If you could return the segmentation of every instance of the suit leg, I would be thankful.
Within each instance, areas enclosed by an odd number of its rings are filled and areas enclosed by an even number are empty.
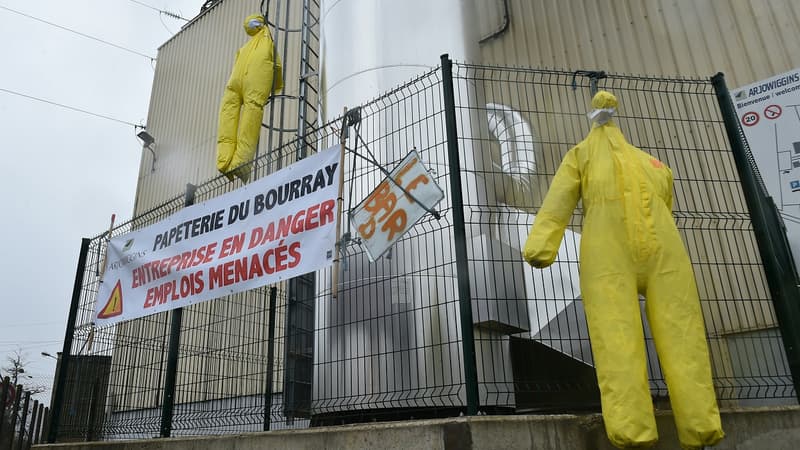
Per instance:
[[[644,338],[635,274],[613,268],[609,261],[614,261],[613,255],[604,255],[603,262],[596,267],[582,267],[581,286],[595,364],[601,395],[603,417],[608,437],[612,444],[621,448],[646,447],[655,443],[658,438],[647,371]]]
[[[225,173],[231,169],[231,161],[236,150],[237,142],[237,137],[242,99],[238,92],[229,87],[226,87],[221,103],[218,121],[217,150],[217,168],[220,172]]]
[[[713,383],[703,317],[691,264],[680,242],[677,247],[664,250],[657,260],[655,270],[649,276],[646,299],[646,311],[667,385],[680,441],[685,448],[701,448],[706,445],[713,445],[720,441],[724,435],[721,424]]]

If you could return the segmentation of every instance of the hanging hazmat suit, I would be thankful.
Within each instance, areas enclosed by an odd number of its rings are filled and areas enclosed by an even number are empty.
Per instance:
[[[246,18],[244,24],[245,31],[252,38],[237,51],[235,62],[221,102],[219,117],[217,143],[217,169],[232,180],[235,175],[244,182],[248,181],[251,169],[250,161],[254,158],[263,117],[263,109],[271,93],[281,90],[283,86],[282,69],[279,57],[274,51],[273,41],[263,15],[253,14]]]
[[[639,293],[645,296],[646,312],[667,385],[681,445],[688,450],[718,443],[724,436],[713,386],[703,319],[692,267],[671,214],[673,177],[670,169],[658,160],[628,143],[620,130],[610,119],[617,106],[617,100],[610,92],[600,91],[593,97],[591,119],[595,122],[588,136],[566,154],[537,215],[523,250],[523,260],[540,269],[553,263],[567,225],[578,201],[582,199],[584,216],[580,253],[580,283],[601,395],[603,417],[609,441],[619,448],[650,446],[658,440],[648,379],[646,353],[639,304]]]

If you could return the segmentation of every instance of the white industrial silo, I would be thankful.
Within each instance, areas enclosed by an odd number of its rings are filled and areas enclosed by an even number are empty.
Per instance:
[[[313,414],[333,414],[359,410],[460,406],[465,404],[459,311],[452,230],[442,223],[442,234],[418,233],[392,247],[391,258],[384,257],[371,264],[364,255],[345,256],[340,276],[341,295],[332,301],[328,276],[319,277],[317,290],[314,383],[311,408]],[[321,2],[321,61],[323,122],[339,117],[343,109],[360,105],[440,65],[440,55],[447,53],[456,62],[477,60],[479,35],[474,1],[452,0],[423,1],[329,0]],[[515,401],[507,335],[531,330],[526,291],[533,280],[519,257],[520,237],[504,231],[488,218],[467,226],[475,342],[481,406],[513,407]],[[466,204],[495,206],[513,202],[495,194],[499,177],[485,174],[506,170],[517,174],[535,170],[534,155],[524,155],[531,145],[501,145],[491,150],[471,143],[472,139],[533,139],[515,124],[513,111],[500,105],[487,105],[481,86],[458,78],[454,81],[461,108],[457,108],[464,199]],[[424,163],[436,174],[448,174],[445,157],[432,152],[447,153],[441,141],[443,123],[440,117],[408,125],[402,138],[370,147],[377,160],[391,170],[411,147],[417,148]],[[365,115],[362,126],[373,138],[387,135],[408,124],[375,119]],[[356,184],[353,197],[357,204],[378,184],[377,178],[372,185]],[[445,176],[437,178],[447,197],[437,208],[449,209],[450,186]],[[440,112],[444,108],[440,97],[426,99],[426,112]],[[401,110],[397,117],[419,116],[419,111]],[[350,170],[349,156],[344,167]]]

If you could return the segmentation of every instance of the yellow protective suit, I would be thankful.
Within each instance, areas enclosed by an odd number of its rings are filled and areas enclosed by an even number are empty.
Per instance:
[[[628,143],[616,125],[610,121],[600,125],[596,123],[586,138],[566,154],[536,217],[523,251],[523,259],[535,267],[544,268],[554,262],[564,231],[578,202],[582,198],[584,216],[580,254],[580,283],[601,394],[602,412],[609,440],[618,448],[647,447],[658,441],[646,364],[646,354],[639,305],[639,294],[645,295],[647,315],[669,392],[680,442],[685,449],[695,449],[716,443],[724,437],[713,386],[702,314],[691,264],[671,214],[673,177],[670,169],[656,159]],[[596,111],[613,111],[617,105],[616,97],[601,90],[591,102]]]
[[[255,154],[263,116],[263,109],[271,93],[279,91],[283,87],[282,68],[279,57],[274,51],[273,41],[263,16],[255,14],[247,17],[244,23],[245,30],[251,37],[249,41],[237,51],[235,62],[221,102],[219,115],[217,143],[217,168],[232,180],[234,175],[247,182],[251,171],[250,162]]]

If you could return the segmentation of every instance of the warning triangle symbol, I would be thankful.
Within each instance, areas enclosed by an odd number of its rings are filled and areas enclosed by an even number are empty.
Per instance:
[[[99,319],[106,319],[120,315],[123,311],[123,303],[121,281],[118,280],[106,304],[96,317]]]

